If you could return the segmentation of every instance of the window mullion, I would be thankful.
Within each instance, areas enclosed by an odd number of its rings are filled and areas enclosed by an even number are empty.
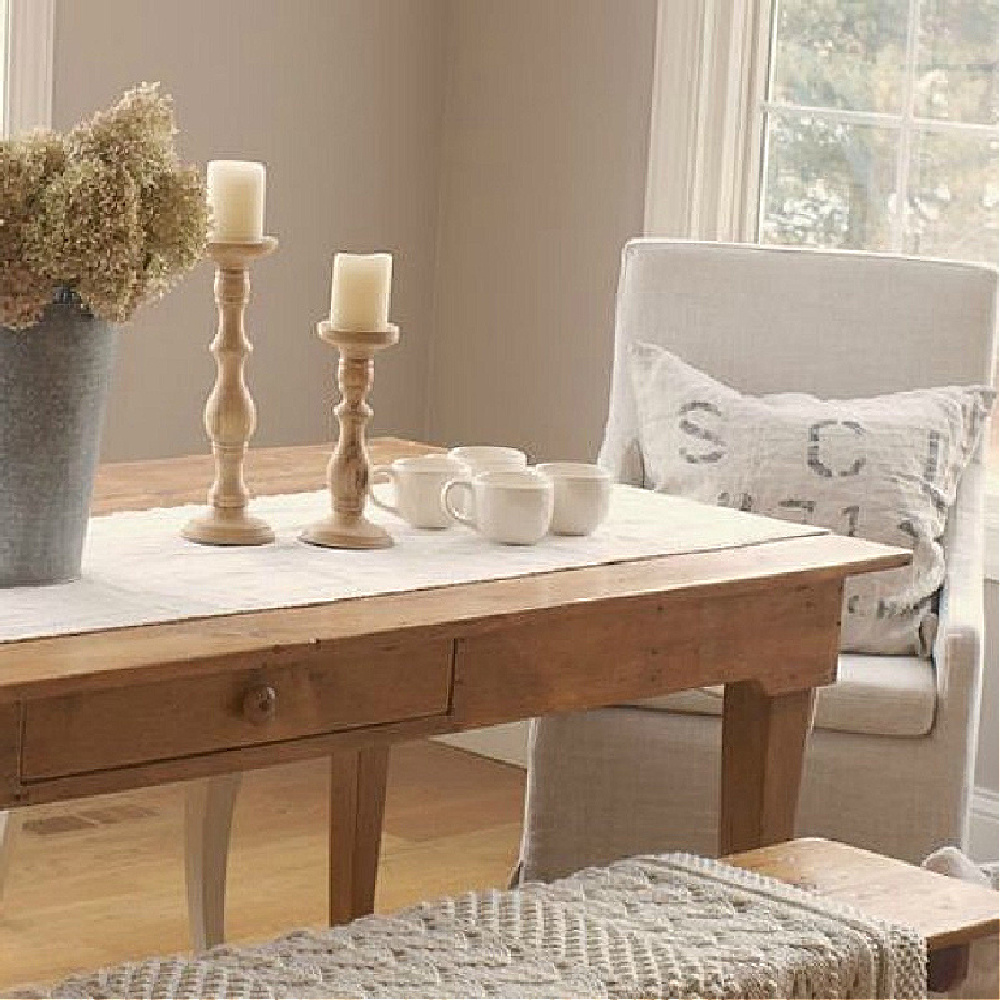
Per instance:
[[[903,124],[904,118],[902,114],[828,107],[764,100],[757,105],[762,115],[777,114],[802,115],[847,123],[897,128]],[[907,123],[916,131],[930,131],[975,134],[990,137],[996,135],[996,126],[982,123],[928,118],[912,115]]]
[[[790,113],[825,118],[831,121],[841,121],[847,123],[878,125],[896,127],[900,124],[901,115],[891,113],[806,105],[769,101],[761,102],[760,108],[766,113]]]
[[[769,109],[773,104],[772,98],[773,94],[778,23],[777,5],[780,0],[768,0],[769,5],[766,41],[766,72],[763,91],[764,99],[758,103],[757,116],[759,149],[758,170],[756,181],[756,197],[757,201],[753,217],[751,238],[755,242],[760,242],[764,210],[764,197],[767,173],[767,163],[769,152]]]
[[[905,54],[902,102],[902,116],[897,153],[895,210],[892,222],[892,245],[895,252],[902,253],[904,249],[906,211],[908,203],[911,144],[915,116],[914,111],[917,52],[921,0],[910,0],[908,14],[907,37]]]
[[[987,137],[994,137],[997,133],[997,125],[992,125],[947,119],[933,119],[914,116],[912,120],[913,129],[926,132],[948,132],[972,134],[977,134]]]

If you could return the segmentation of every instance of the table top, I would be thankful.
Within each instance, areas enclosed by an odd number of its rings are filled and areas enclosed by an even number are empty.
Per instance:
[[[904,862],[840,843],[817,838],[805,838],[754,850],[724,859],[732,864],[836,899],[875,917],[894,923],[913,927],[923,935],[931,949],[965,944],[997,933],[1000,928],[997,893],[986,887],[921,869]]]
[[[738,549],[665,556],[627,563],[562,570],[534,576],[466,584],[400,594],[337,601],[333,603],[21,641],[0,644],[0,703],[74,690],[85,680],[88,690],[122,684],[126,670],[129,683],[168,679],[260,651],[294,652],[295,648],[368,636],[436,636],[445,628],[452,637],[481,634],[543,611],[589,602],[627,601],[641,595],[702,588],[723,589],[728,595],[756,592],[773,580],[799,577],[809,583],[906,565],[911,553],[898,548],[832,534],[789,539]],[[212,476],[212,460],[208,455],[101,466],[92,503],[95,514],[201,501]],[[247,463],[247,481],[259,496],[322,489],[329,450],[325,445],[251,450]],[[372,463],[435,450],[431,446],[388,438],[371,442]]]

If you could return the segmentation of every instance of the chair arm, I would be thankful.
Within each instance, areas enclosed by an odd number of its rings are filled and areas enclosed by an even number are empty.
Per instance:
[[[945,701],[964,691],[977,705],[982,661],[984,622],[984,516],[983,471],[980,465],[974,463],[966,471],[960,483],[956,502],[951,512],[945,534],[946,572],[939,612],[939,624],[933,652],[939,698]]]

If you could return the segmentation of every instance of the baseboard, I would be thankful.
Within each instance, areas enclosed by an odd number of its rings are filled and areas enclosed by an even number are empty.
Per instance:
[[[983,787],[976,787],[973,792],[971,808],[969,852],[973,859],[981,863],[998,861],[998,841],[1000,841],[1000,799],[996,790]]]
[[[441,742],[510,764],[526,768],[527,758],[527,745],[529,721],[522,721],[436,737]]]

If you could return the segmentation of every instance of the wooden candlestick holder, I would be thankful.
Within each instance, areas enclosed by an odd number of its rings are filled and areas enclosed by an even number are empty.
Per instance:
[[[205,407],[204,424],[212,445],[215,462],[215,479],[208,492],[208,511],[188,523],[183,530],[184,537],[198,543],[218,545],[258,545],[274,541],[274,532],[266,522],[248,514],[249,492],[244,481],[243,466],[248,443],[256,426],[256,409],[244,377],[245,359],[253,349],[244,330],[244,311],[249,298],[249,264],[270,254],[279,246],[276,237],[264,237],[260,242],[209,242],[206,253],[216,264],[214,291],[219,315],[218,330],[210,348],[217,361],[217,379]]]
[[[342,399],[334,410],[339,422],[339,436],[327,469],[327,478],[331,496],[332,512],[328,517],[307,528],[302,535],[303,540],[324,547],[356,549],[384,548],[394,544],[391,535],[383,528],[370,522],[363,513],[368,494],[370,464],[366,443],[365,428],[373,413],[366,400],[373,382],[375,352],[398,343],[399,329],[393,324],[380,331],[338,331],[326,320],[316,325],[319,338],[339,349],[338,383]]]

